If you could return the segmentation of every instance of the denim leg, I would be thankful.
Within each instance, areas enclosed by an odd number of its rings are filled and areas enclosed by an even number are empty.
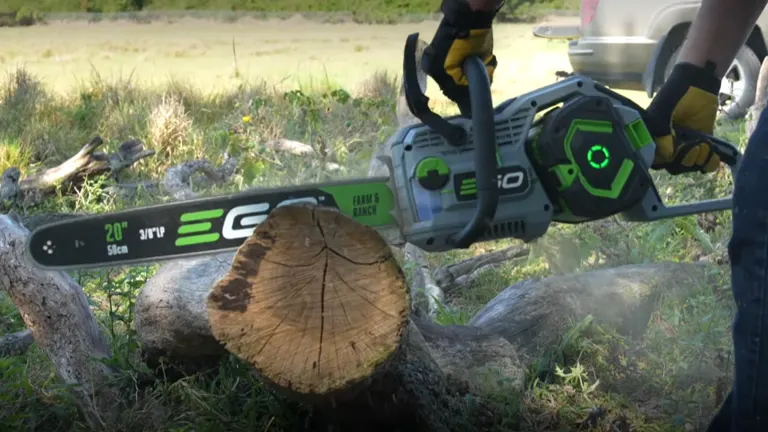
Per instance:
[[[733,233],[728,248],[732,269],[732,289],[737,309],[732,331],[734,347],[735,373],[732,392],[710,426],[711,431],[729,430],[726,425],[730,424],[730,431],[747,432],[768,431],[768,340],[768,287],[768,110],[764,110],[756,128],[747,145],[740,170],[735,181],[733,211]]]

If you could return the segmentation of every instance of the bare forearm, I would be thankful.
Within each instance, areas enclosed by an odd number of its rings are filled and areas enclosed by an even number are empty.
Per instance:
[[[722,78],[728,70],[741,46],[745,43],[757,20],[767,4],[768,0],[703,0],[696,17],[688,33],[687,38],[682,48],[678,61],[691,63],[703,67],[709,62],[715,63],[717,77]]]

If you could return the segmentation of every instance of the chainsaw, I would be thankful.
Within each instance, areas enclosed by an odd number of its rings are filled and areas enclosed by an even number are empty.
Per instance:
[[[274,208],[300,203],[329,207],[380,232],[393,243],[410,243],[430,253],[466,248],[478,242],[509,238],[530,242],[544,235],[552,223],[578,224],[618,215],[635,223],[731,209],[731,197],[665,206],[650,173],[656,145],[646,126],[646,112],[634,102],[587,77],[575,75],[493,106],[489,75],[480,57],[471,57],[464,63],[470,94],[471,116],[442,117],[428,107],[429,100],[420,86],[416,54],[419,36],[416,32],[406,39],[403,64],[403,87],[409,110],[421,122],[398,129],[388,142],[390,154],[381,158],[389,170],[389,176],[269,189],[254,189],[233,194],[82,217],[41,226],[31,233],[26,249],[33,262],[44,269],[61,270],[137,264],[237,250]],[[708,141],[735,175],[742,157],[738,149],[726,141],[690,130],[676,129],[678,140]]]

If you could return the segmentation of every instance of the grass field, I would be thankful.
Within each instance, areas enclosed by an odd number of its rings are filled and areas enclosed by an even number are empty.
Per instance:
[[[158,155],[137,165],[123,181],[157,179],[169,166],[203,156],[220,163],[225,151],[240,159],[238,176],[220,189],[235,190],[251,186],[283,184],[364,175],[372,151],[396,129],[394,109],[403,44],[407,35],[417,30],[428,40],[437,23],[374,26],[322,24],[300,20],[226,23],[200,20],[150,24],[69,22],[29,28],[0,28],[0,55],[0,66],[7,74],[0,88],[0,171],[17,165],[25,175],[63,161],[96,133],[104,137],[109,149],[130,138],[139,138]],[[623,430],[614,422],[625,417],[635,431],[693,431],[706,424],[730,379],[730,345],[729,328],[732,314],[727,265],[714,265],[715,284],[693,289],[687,298],[662,298],[646,334],[632,340],[594,325],[579,326],[529,373],[525,395],[498,395],[510,402],[505,425],[513,430],[573,430],[598,407],[606,411],[593,430]],[[664,261],[691,261],[702,255],[721,258],[730,232],[730,213],[723,213],[712,230],[702,231],[694,217],[634,226],[610,233],[595,225],[554,227],[526,262],[510,262],[480,278],[470,289],[451,298],[439,320],[443,323],[462,323],[504,288],[524,279],[543,277],[559,271],[579,272],[606,265]],[[125,430],[199,431],[228,430],[286,431],[302,420],[233,360],[222,365],[215,379],[196,375],[176,382],[158,381],[149,391],[160,406],[137,406],[125,412]],[[25,355],[0,359],[0,430],[86,430],[72,402],[55,378],[55,370],[43,352],[35,347]],[[130,386],[148,370],[138,357],[131,311],[136,293],[155,267],[83,272],[78,275],[112,341],[117,364]],[[494,86],[496,102],[552,82],[556,70],[569,70],[564,43],[532,38],[529,25],[499,25],[497,31],[499,67]],[[109,183],[92,180],[76,190],[27,211],[97,212],[139,205],[160,198],[151,196],[133,200],[116,199],[105,191]],[[671,200],[703,199],[730,192],[730,177],[721,172],[705,178],[693,175],[670,178],[657,173],[660,189]],[[290,138],[311,145],[321,155],[295,158],[264,149],[262,143],[273,138]],[[0,294],[0,335],[23,329],[23,320],[9,300]],[[430,256],[435,266],[514,242],[482,243],[471,250]],[[718,134],[743,145],[740,125],[721,125]],[[591,260],[602,251],[610,251],[609,263]],[[559,250],[579,250],[576,263]],[[127,389],[126,400],[135,402],[134,388]],[[626,93],[643,105],[646,101],[640,94]],[[428,93],[441,100],[434,85]]]
[[[144,25],[127,22],[54,22],[46,26],[0,29],[3,40],[15,42],[0,47],[0,67],[7,69],[22,65],[56,91],[66,91],[89,77],[95,71],[104,78],[131,77],[139,85],[162,85],[172,79],[180,80],[205,91],[231,86],[236,83],[264,81],[283,88],[340,86],[354,90],[376,71],[399,73],[402,67],[402,51],[407,35],[418,31],[427,42],[436,28],[436,22],[391,25],[325,24],[299,18],[284,20],[257,21],[248,19],[233,23],[189,19],[171,23],[156,22]],[[497,55],[500,63],[494,84],[494,93],[497,98],[507,98],[552,82],[556,70],[570,70],[565,42],[533,38],[530,25],[500,24],[495,29]],[[431,86],[429,96],[441,96],[435,86]]]

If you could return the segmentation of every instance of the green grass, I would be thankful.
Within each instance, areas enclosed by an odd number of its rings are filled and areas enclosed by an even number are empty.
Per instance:
[[[192,34],[193,23],[145,26],[139,33],[127,24],[109,32],[105,26],[40,27],[20,38],[23,28],[4,29],[0,36],[17,42],[0,50],[0,58],[27,59],[3,63],[7,74],[0,86],[0,171],[18,165],[26,175],[63,161],[97,133],[105,138],[107,150],[130,138],[141,139],[158,154],[136,165],[122,181],[156,179],[170,166],[192,158],[207,158],[219,164],[227,153],[240,158],[239,172],[231,182],[204,193],[224,192],[258,186],[285,185],[364,175],[372,151],[395,131],[396,75],[405,34],[420,27],[426,36],[430,23],[384,29],[349,26],[337,34],[314,23],[286,36],[268,26],[257,29],[212,23]],[[504,407],[503,429],[510,430],[573,430],[593,412],[600,431],[609,423],[625,420],[639,431],[681,431],[706,424],[723,389],[730,387],[730,323],[732,312],[727,266],[715,266],[714,284],[693,288],[689,297],[663,296],[646,333],[632,340],[588,321],[578,322],[547,355],[531,366],[523,395],[507,391],[503,385],[490,396]],[[157,267],[72,273],[89,294],[94,310],[111,339],[126,401],[133,406],[123,414],[125,430],[200,431],[291,430],[303,421],[303,409],[270,393],[235,359],[228,360],[213,374],[190,376],[177,381],[148,380],[149,371],[138,356],[132,316],[136,294]],[[553,227],[527,260],[510,262],[482,276],[471,288],[447,299],[438,320],[445,324],[461,324],[506,287],[524,279],[544,277],[559,271],[575,272],[630,263],[692,260],[701,255],[722,256],[729,235],[730,213],[718,214],[716,228],[704,231],[693,217],[606,230],[598,224]],[[35,347],[23,356],[0,359],[0,430],[87,430],[46,355]],[[562,44],[530,39],[523,27],[510,26],[500,30],[512,42],[501,47],[499,78],[494,85],[497,101],[551,82],[551,72],[566,64]],[[327,60],[336,57],[322,52],[322,45],[336,43],[353,59],[326,64],[327,76],[308,85],[305,79],[274,84],[280,72],[279,52],[252,63],[253,72],[232,76],[231,35],[253,42],[238,50],[239,68],[245,69],[247,56],[267,47],[299,50],[291,59],[314,55]],[[61,191],[59,196],[25,212],[70,211],[100,212],[160,201],[148,192],[133,200],[117,199],[106,192],[111,181],[93,178],[73,191]],[[724,172],[705,177],[693,174],[674,178],[655,172],[661,192],[673,202],[728,194],[731,178]],[[264,149],[263,142],[277,138],[295,139],[318,149],[319,157],[291,157]],[[24,329],[23,321],[9,300],[0,294],[0,334]],[[434,266],[514,243],[501,241],[476,245],[471,250],[430,255]],[[717,134],[744,145],[740,124],[722,124]],[[57,71],[54,56],[72,56],[63,73]],[[122,79],[110,72],[109,64],[134,70]],[[156,403],[148,406],[140,395],[150,394]],[[324,68],[308,69],[307,76],[316,77]],[[174,79],[152,80],[175,70]],[[352,49],[362,44],[377,47],[368,51]],[[520,56],[521,46],[533,56]],[[109,52],[114,60],[97,58]]]
[[[357,23],[395,23],[413,16],[432,15],[439,12],[441,0],[421,0],[409,1],[387,0],[383,1],[367,0],[285,0],[281,1],[263,0],[7,0],[0,7],[0,13],[22,11],[22,18],[39,13],[70,13],[74,12],[87,13],[109,13],[204,10],[213,11],[228,11],[266,13],[311,13],[331,19],[339,19],[341,14],[350,16]],[[515,22],[530,22],[554,10],[577,11],[580,6],[580,0],[510,0],[505,3],[498,16],[498,21]],[[20,19],[19,24],[24,25]]]

